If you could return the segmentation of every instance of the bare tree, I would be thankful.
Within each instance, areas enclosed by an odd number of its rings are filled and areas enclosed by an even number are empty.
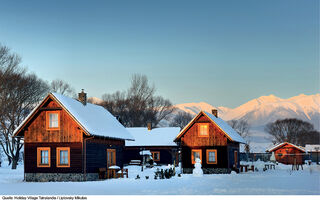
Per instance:
[[[179,111],[174,117],[171,122],[169,126],[174,127],[180,127],[182,130],[193,118],[191,114],[184,111]]]
[[[48,87],[46,83],[33,74],[27,74],[25,69],[20,67],[21,58],[18,55],[11,53],[9,48],[0,45],[0,145],[10,164],[12,163],[12,169],[16,169],[18,163],[20,152],[23,146],[23,141],[18,137],[12,137],[14,131],[45,94],[47,93]]]
[[[76,93],[73,87],[68,83],[60,79],[55,79],[57,80],[53,80],[50,85],[51,87],[51,91],[54,92],[71,97],[76,98]]]
[[[160,121],[167,118],[175,109],[170,101],[160,96],[155,96],[155,86],[149,84],[147,77],[144,75],[135,74],[133,75],[130,88],[126,91],[118,91],[112,94],[104,94],[102,98],[103,102],[101,104],[115,116],[119,116],[124,126],[129,127],[138,127],[147,126],[147,122],[151,122],[154,127],[157,126]]]
[[[313,125],[307,122],[297,119],[292,118],[294,119],[288,119],[278,120],[272,123],[267,124],[265,128],[265,131],[269,133],[272,137],[272,141],[274,144],[284,142],[289,142],[298,145],[305,145],[307,141],[309,141],[313,139],[313,137],[318,137],[319,139],[319,135],[316,134],[320,132],[315,131]]]
[[[249,153],[250,151],[250,142],[251,142],[249,137],[250,135],[250,125],[246,122],[248,121],[242,120],[232,120],[228,121],[228,123],[234,130],[238,132],[240,136],[242,136],[246,141],[246,145],[245,143],[244,148],[245,152]]]

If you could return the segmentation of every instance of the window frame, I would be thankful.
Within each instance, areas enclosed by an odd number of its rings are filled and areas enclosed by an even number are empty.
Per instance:
[[[155,161],[160,161],[160,151],[151,151],[152,157],[154,162]],[[158,154],[158,159],[155,159],[154,154]]]
[[[192,149],[191,152],[191,163],[193,164],[197,163],[195,161],[193,152],[199,152],[201,163],[203,162],[202,157],[202,149]]]
[[[116,165],[116,149],[107,149],[107,157],[106,155],[107,159],[107,167],[113,166],[114,165]],[[108,159],[109,152],[114,153],[114,156],[112,162],[112,164],[114,164],[109,166]]]
[[[217,160],[218,162],[217,157],[217,149],[207,149],[206,152],[207,164],[217,164],[218,163]],[[209,161],[209,153],[211,152],[215,152],[215,162],[213,162]]]
[[[198,137],[209,137],[209,123],[198,123]],[[201,132],[201,126],[205,126],[203,125],[207,126],[207,134],[206,135],[202,135]]]
[[[37,167],[47,167],[47,168],[51,167],[51,148],[49,147],[37,147]],[[48,151],[48,164],[42,164],[41,161],[42,160],[41,157],[41,151]]]
[[[49,130],[60,130],[60,112],[58,111],[47,111],[46,114],[46,129]],[[58,127],[49,127],[50,125],[50,114],[57,114],[58,116]]]
[[[70,167],[70,159],[71,161],[70,154],[70,147],[57,147],[56,150],[56,167],[62,168],[60,167],[66,167],[64,168]],[[65,151],[67,150],[68,152],[68,164],[61,164],[60,161],[60,151]]]

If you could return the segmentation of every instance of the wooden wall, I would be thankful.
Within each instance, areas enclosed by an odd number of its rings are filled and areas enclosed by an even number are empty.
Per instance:
[[[228,168],[228,151],[227,146],[197,146],[199,147],[195,147],[192,149],[201,149],[202,151],[202,168]],[[184,146],[183,148],[182,146],[182,167],[185,168],[194,168],[194,164],[192,164],[191,156],[191,152],[192,148],[189,147]],[[217,150],[217,164],[207,164],[206,151],[208,149],[213,149]]]
[[[24,145],[25,163],[25,173],[81,173],[83,172],[82,161],[82,143],[25,143]],[[70,147],[70,167],[65,168],[63,167],[56,167],[56,148],[59,147]],[[50,160],[51,162],[50,167],[37,167],[37,147],[50,147],[50,155],[51,153]]]
[[[285,164],[294,164],[295,159],[296,160],[296,164],[303,164],[303,162],[304,152],[296,148],[289,144],[286,144],[280,148],[275,150],[275,157],[278,162]],[[278,155],[281,154],[283,155]]]
[[[198,146],[226,146],[227,144],[227,138],[223,132],[209,120],[206,116],[202,115],[199,119],[195,121],[195,123],[191,125],[184,135],[182,136],[181,141],[183,146],[187,146],[191,147]],[[200,137],[199,138],[198,133],[199,130],[197,125],[201,123],[209,123],[209,136],[207,137]]]
[[[116,165],[122,168],[123,166],[123,159],[124,141],[122,140],[116,140],[101,138],[93,138],[95,139],[90,139],[85,142],[86,144],[86,172],[89,173],[98,173],[98,169],[101,168],[107,168],[107,149],[115,149],[116,151]]]
[[[44,105],[39,111],[27,125],[27,129],[24,132],[24,139],[25,143],[46,142],[82,142],[83,138],[83,132],[75,121],[70,117],[68,113],[61,108],[56,102],[50,100],[44,104]],[[58,111],[60,114],[60,130],[46,130],[46,111]]]
[[[127,164],[132,160],[141,160],[142,158],[142,156],[140,154],[141,148],[143,148],[146,150],[155,151],[159,151],[160,153],[160,161],[154,161],[158,164],[173,164],[174,160],[178,159],[177,158],[176,152],[178,147],[162,146],[156,147],[158,146],[148,146],[144,147],[125,147],[125,154],[124,163]],[[177,160],[176,163],[178,163]]]

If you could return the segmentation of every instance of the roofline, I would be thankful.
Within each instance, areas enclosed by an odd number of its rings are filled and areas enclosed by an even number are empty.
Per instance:
[[[49,98],[50,97],[54,99],[69,115],[72,119],[74,119],[77,123],[84,131],[87,136],[91,136],[91,135],[81,124],[66,108],[52,93],[49,93],[33,110],[24,120],[14,132],[13,136],[11,137],[17,137],[17,135],[25,126],[32,118],[37,112],[39,109]]]
[[[213,122],[218,128],[219,126],[220,131],[221,129],[223,133],[226,134],[229,139],[234,142],[238,142],[239,141],[234,141],[222,128],[203,111],[201,110],[188,124],[178,135],[174,140],[175,143],[184,133],[182,133],[186,130],[185,129],[189,128],[189,127],[202,112],[211,122]],[[238,143],[243,143],[241,142],[240,142]]]
[[[271,148],[266,150],[266,152],[271,152],[281,147],[286,144],[292,145],[294,147],[304,152],[306,152],[306,150],[300,147],[298,147],[298,146],[288,142],[284,142],[280,143],[277,145]]]
[[[51,93],[50,92],[49,96],[51,95],[54,99],[55,100],[59,103],[59,104],[69,115],[69,117],[70,115],[72,119],[73,118],[77,123],[84,131],[87,136],[92,136],[92,134],[90,134],[88,130],[83,127],[83,126],[72,114],[57,98]]]

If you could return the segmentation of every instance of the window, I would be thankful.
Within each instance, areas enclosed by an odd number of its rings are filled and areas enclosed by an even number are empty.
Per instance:
[[[198,129],[199,133],[198,136],[201,137],[207,137],[209,134],[209,124],[205,123],[200,123],[198,127],[199,127],[199,131]]]
[[[47,118],[47,129],[52,130],[59,130],[59,112],[55,111],[48,111],[46,116]]]
[[[158,151],[152,151],[154,152],[150,152],[152,153],[153,161],[160,161],[160,152]]]
[[[38,147],[37,150],[37,167],[50,167],[50,147]]]
[[[70,147],[57,147],[56,153],[57,155],[57,167],[70,167]]]
[[[210,149],[212,150],[207,150],[207,164],[217,164],[217,150],[216,150]]]
[[[108,168],[110,166],[116,165],[116,150],[114,149],[107,149],[107,164]]]
[[[191,156],[192,164],[193,164],[197,163],[195,162],[196,158],[199,158],[201,161],[202,164],[202,154],[201,156],[202,152],[201,149],[193,149],[191,152]]]

